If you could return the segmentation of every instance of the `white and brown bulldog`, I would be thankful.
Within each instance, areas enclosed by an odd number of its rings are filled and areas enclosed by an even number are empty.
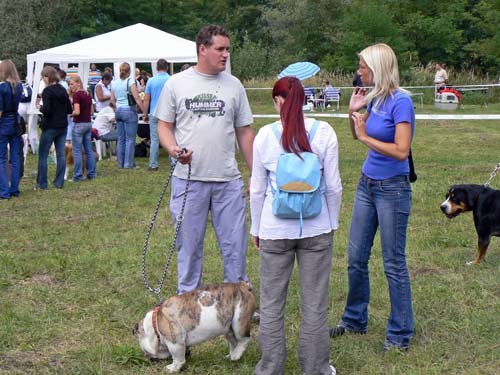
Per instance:
[[[140,346],[146,357],[153,359],[165,359],[172,356],[173,360],[172,364],[166,366],[166,370],[171,373],[180,371],[185,362],[186,348],[207,341],[223,334],[229,343],[229,358],[234,361],[239,360],[250,342],[250,334],[251,322],[255,307],[254,296],[245,282],[208,285],[181,295],[176,295],[169,298],[159,306],[147,312],[145,317],[133,327],[133,332],[139,339]]]

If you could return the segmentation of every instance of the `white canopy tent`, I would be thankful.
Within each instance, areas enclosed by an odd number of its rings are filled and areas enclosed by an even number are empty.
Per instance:
[[[64,68],[71,64],[78,64],[78,73],[82,79],[85,87],[87,83],[90,64],[95,63],[114,62],[114,72],[118,72],[118,65],[123,62],[128,62],[131,66],[131,71],[134,72],[136,62],[151,63],[153,72],[156,71],[156,61],[161,58],[165,58],[170,63],[197,62],[196,43],[140,23],[126,27],[93,37],[41,51],[27,55],[27,70],[28,74],[27,81],[32,84],[34,93],[38,92],[41,71],[45,63],[58,64]],[[30,113],[35,113],[36,95],[33,95],[30,107]]]

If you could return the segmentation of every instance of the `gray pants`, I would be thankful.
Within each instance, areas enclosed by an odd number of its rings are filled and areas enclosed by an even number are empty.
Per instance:
[[[298,355],[302,373],[310,375],[325,374],[331,374],[329,363],[330,341],[328,329],[328,299],[329,279],[332,261],[333,232],[309,238],[291,240],[287,239],[279,240],[260,240],[260,249],[259,253],[260,261],[259,269],[260,275],[260,319],[258,339],[261,358],[255,369],[255,375],[274,375],[283,374],[285,370],[286,353],[285,330],[285,306],[288,287],[296,256],[298,262],[301,293],[301,309],[302,317],[299,335]]]
[[[248,232],[245,213],[246,205],[243,182],[241,178],[227,182],[213,182],[191,181],[189,187],[184,214],[184,218],[177,238],[178,256],[178,293],[180,294],[194,290],[202,285],[203,247],[207,222],[209,212],[211,215],[212,223],[218,242],[223,261],[224,273],[224,282],[249,281],[246,272],[246,255],[248,243]],[[185,181],[173,176],[171,193],[170,210],[175,224],[178,214],[180,213],[185,190]]]

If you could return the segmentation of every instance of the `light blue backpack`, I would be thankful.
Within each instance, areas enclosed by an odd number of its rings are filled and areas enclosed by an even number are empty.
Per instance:
[[[303,219],[311,218],[320,214],[322,207],[322,195],[320,189],[321,175],[322,177],[321,165],[316,154],[309,152],[304,152],[300,153],[302,159],[293,153],[284,153],[279,156],[276,172],[276,179],[277,185],[275,190],[270,180],[269,181],[273,195],[272,211],[275,216],[285,219],[300,219],[300,228],[299,237],[302,236]],[[315,121],[309,134],[309,141],[311,144],[317,130],[319,123]],[[277,138],[281,145],[281,135],[275,122],[271,127]]]

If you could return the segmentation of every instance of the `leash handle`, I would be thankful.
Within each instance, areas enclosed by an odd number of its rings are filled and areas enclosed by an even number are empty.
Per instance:
[[[175,158],[177,160],[178,160],[180,156],[184,153],[187,154],[188,152],[187,148],[183,147],[185,148],[180,149],[182,150],[178,152]]]

